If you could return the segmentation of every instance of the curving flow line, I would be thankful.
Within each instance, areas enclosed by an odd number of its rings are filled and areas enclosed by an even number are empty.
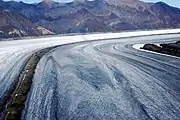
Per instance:
[[[167,119],[178,120],[180,117],[180,69],[180,59],[172,57],[151,53],[140,51],[132,48],[132,44],[150,43],[161,43],[179,40],[179,36],[174,35],[164,35],[160,36],[139,37],[119,39],[113,39],[80,43],[65,45],[55,49],[44,56],[39,63],[34,76],[32,87],[27,100],[25,109],[23,113],[22,119],[27,120],[101,120],[99,119],[108,120],[157,120],[169,120]]]

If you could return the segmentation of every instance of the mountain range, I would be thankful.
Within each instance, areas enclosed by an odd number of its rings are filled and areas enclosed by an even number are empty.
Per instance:
[[[82,0],[75,0],[69,3],[60,3],[50,0],[45,0],[39,3],[29,4],[21,2],[17,2],[13,1],[7,2],[0,0],[0,37],[2,38],[6,37],[33,36],[39,36],[53,34],[76,33],[102,32],[118,32],[126,30],[134,30],[155,29],[180,28],[180,9],[170,6],[165,3],[161,2],[153,3],[148,3],[137,0],[96,0],[92,1]]]

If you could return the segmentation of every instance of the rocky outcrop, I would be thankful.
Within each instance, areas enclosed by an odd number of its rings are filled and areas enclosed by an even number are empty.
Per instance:
[[[160,46],[158,46],[154,44],[146,44],[140,49],[143,49],[151,51],[160,53],[167,54],[175,56],[180,57],[180,41],[179,41],[175,43],[164,44],[160,44]]]
[[[156,45],[152,44],[145,44],[141,49],[149,50],[152,51],[157,52],[161,52],[162,48]]]

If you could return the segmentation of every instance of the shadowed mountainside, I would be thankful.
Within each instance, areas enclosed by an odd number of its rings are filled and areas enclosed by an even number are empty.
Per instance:
[[[162,2],[154,3],[146,3],[141,1],[135,0],[100,0],[90,1],[84,0],[80,2],[76,0],[74,2],[66,3],[60,3],[50,0],[46,0],[36,4],[28,4],[21,2],[16,2],[12,1],[8,2],[2,2],[0,7],[5,8],[9,10],[23,15],[26,19],[30,20],[33,24],[41,26],[57,34],[66,33],[75,33],[98,32],[117,32],[125,30],[153,29],[180,28],[180,9],[172,7]]]
[[[53,34],[53,33],[46,29],[38,25],[34,24],[23,16],[17,13],[9,11],[10,10],[0,10],[0,37],[3,38],[14,37],[33,36],[37,36],[49,34]]]

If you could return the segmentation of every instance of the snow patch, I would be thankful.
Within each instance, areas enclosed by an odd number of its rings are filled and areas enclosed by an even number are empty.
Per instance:
[[[136,44],[132,46],[135,50],[136,49],[140,50],[140,48],[141,48],[146,44]]]
[[[39,26],[37,27],[38,31],[39,31],[44,35],[54,34],[54,33],[42,27]]]
[[[11,30],[13,31],[9,31],[9,35],[16,34],[20,35],[18,34],[20,34],[19,30],[15,29]]]

